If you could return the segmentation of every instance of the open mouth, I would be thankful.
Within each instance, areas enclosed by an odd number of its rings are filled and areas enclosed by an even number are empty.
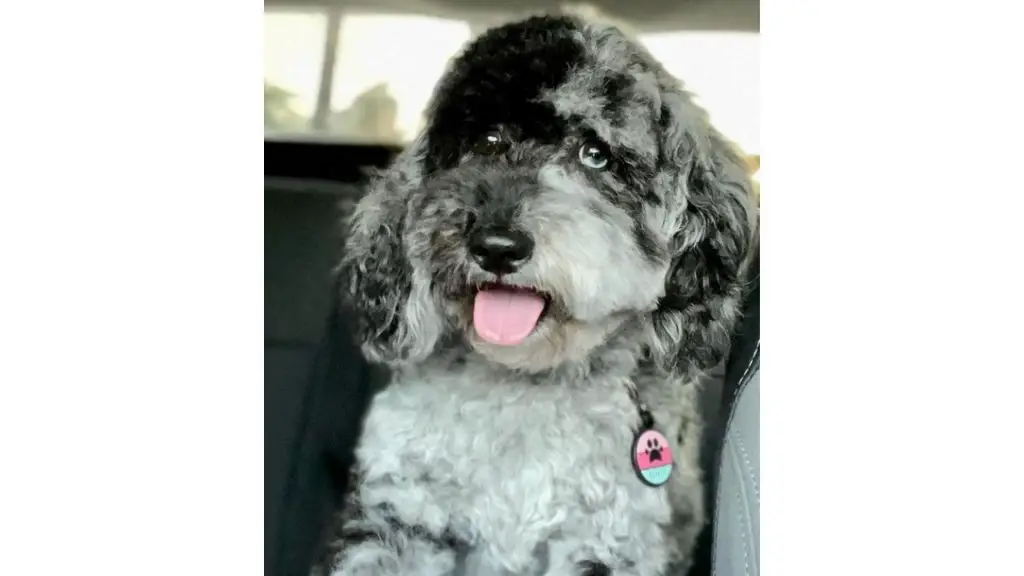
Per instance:
[[[543,318],[550,301],[548,296],[534,289],[497,283],[491,283],[481,286],[474,296],[473,309],[473,325],[476,332],[483,340],[489,343],[504,346],[514,346],[524,341],[536,328]]]

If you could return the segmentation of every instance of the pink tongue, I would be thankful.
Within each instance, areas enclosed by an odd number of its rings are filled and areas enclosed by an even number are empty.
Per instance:
[[[534,329],[544,309],[545,301],[541,296],[525,291],[518,291],[499,288],[490,288],[478,292],[475,298],[473,314],[474,327],[478,335],[487,342],[500,345],[515,345],[523,341]]]

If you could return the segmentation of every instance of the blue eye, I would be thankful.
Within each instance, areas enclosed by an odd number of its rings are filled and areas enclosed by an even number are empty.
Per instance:
[[[608,154],[604,146],[591,142],[587,142],[580,147],[578,155],[581,163],[588,168],[598,170],[603,169],[608,165],[609,161]]]

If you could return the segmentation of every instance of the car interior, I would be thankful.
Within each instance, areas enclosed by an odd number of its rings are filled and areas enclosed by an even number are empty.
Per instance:
[[[354,442],[360,410],[370,392],[351,394],[332,389],[341,377],[355,377],[338,343],[347,340],[346,326],[337,319],[332,272],[340,256],[339,220],[346,207],[359,199],[369,172],[386,165],[418,129],[430,90],[449,58],[472,36],[491,26],[527,13],[590,9],[650,39],[649,48],[685,81],[694,76],[692,88],[721,126],[749,158],[755,183],[760,161],[757,140],[759,3],[755,0],[599,0],[582,7],[549,0],[521,0],[512,8],[485,0],[265,0],[265,189],[265,573],[269,576],[309,574],[299,561],[321,544],[323,526],[338,498],[346,445]],[[708,518],[690,574],[728,576],[759,573],[759,262],[752,267],[742,323],[733,338],[729,354],[702,386],[702,407],[707,424],[703,456],[706,475]]]

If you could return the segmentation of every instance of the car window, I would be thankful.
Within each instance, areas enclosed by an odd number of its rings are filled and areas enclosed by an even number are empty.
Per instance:
[[[285,10],[264,10],[264,133],[272,134],[283,133],[300,134],[312,131],[311,121],[315,113],[323,73],[324,47],[327,34],[327,14],[321,11]]]
[[[337,138],[346,140],[397,143],[409,141],[420,129],[424,110],[436,82],[443,74],[448,61],[472,37],[468,22],[426,16],[353,13],[344,15],[341,21],[335,73],[333,79],[330,116],[324,130]]]
[[[314,10],[265,6],[265,133],[267,138],[326,139],[349,143],[406,144],[422,126],[422,115],[432,90],[449,61],[472,37],[491,26],[519,16],[495,11],[438,15],[403,11],[379,11],[344,6]],[[648,33],[631,29],[669,71],[681,78],[708,112],[716,126],[748,156],[759,161],[759,35],[755,33],[683,31]]]

